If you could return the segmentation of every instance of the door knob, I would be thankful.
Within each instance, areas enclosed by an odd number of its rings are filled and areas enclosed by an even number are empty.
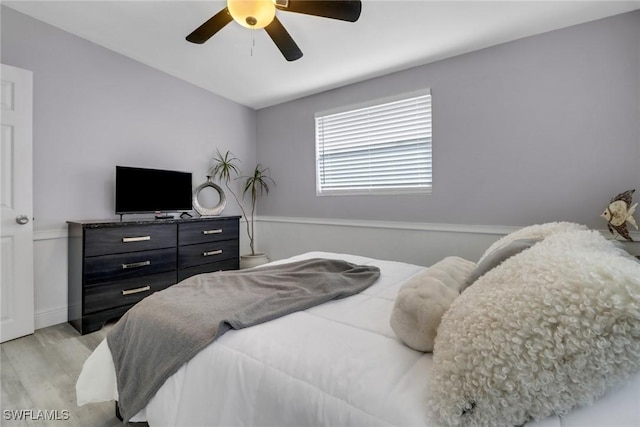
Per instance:
[[[24,225],[28,223],[29,221],[29,217],[26,215],[20,215],[16,217],[16,222],[21,225]]]

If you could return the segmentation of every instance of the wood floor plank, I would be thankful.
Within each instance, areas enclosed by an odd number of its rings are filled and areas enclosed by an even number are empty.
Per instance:
[[[16,423],[6,419],[4,411],[20,408],[33,408],[35,406],[22,385],[18,374],[9,360],[5,352],[4,348],[0,348],[1,357],[0,361],[1,379],[1,406],[3,419],[0,425],[21,425],[28,426],[35,425],[35,421],[27,421]]]
[[[89,355],[106,336],[110,326],[92,334],[81,336],[67,323],[38,330],[32,335],[0,344],[1,361],[0,370],[0,380],[2,392],[0,422],[1,426],[22,427],[38,426],[93,427],[111,427],[122,426],[121,422],[115,417],[114,402],[90,404],[79,407],[76,404],[75,384],[84,363]],[[23,418],[21,419],[7,419],[4,411],[9,411],[10,418]],[[53,418],[45,420],[37,416]]]

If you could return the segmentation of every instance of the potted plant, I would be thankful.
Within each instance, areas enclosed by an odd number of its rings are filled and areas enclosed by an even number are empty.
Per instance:
[[[233,196],[240,208],[243,216],[246,222],[246,229],[249,241],[250,253],[241,255],[240,268],[248,268],[266,263],[270,260],[265,253],[260,252],[256,252],[255,247],[254,220],[257,202],[260,196],[268,194],[270,184],[275,185],[275,181],[269,176],[269,169],[263,167],[258,163],[255,167],[252,175],[246,176],[240,176],[240,171],[237,163],[240,161],[228,150],[224,155],[218,149],[209,173],[212,178],[219,179]],[[230,183],[232,179],[244,179],[242,198],[238,197],[237,193],[231,188]],[[251,198],[251,206],[250,215],[248,215],[241,201],[248,192]]]

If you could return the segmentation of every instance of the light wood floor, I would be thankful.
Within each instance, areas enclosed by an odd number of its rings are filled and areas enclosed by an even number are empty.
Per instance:
[[[106,335],[109,325],[97,332],[82,336],[67,323],[38,330],[32,335],[0,344],[1,358],[0,370],[1,376],[0,426],[31,426],[100,427],[123,426],[115,416],[113,402],[90,404],[78,407],[76,403],[75,384],[85,360]],[[58,421],[28,420],[16,421],[5,411],[34,410],[34,419],[37,409],[60,415]],[[63,411],[68,411],[68,420],[60,420],[65,417]]]

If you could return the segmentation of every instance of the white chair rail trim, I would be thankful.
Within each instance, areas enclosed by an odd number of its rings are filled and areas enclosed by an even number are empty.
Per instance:
[[[267,223],[285,223],[319,225],[354,227],[391,229],[444,232],[502,235],[508,234],[520,228],[512,226],[477,225],[435,223],[398,222],[394,221],[379,221],[321,218],[295,217],[273,216],[257,216],[255,221]],[[34,230],[34,241],[57,239],[66,239],[68,235],[67,227],[54,229]],[[640,232],[632,231],[630,233],[635,242],[623,242],[632,246],[640,246]],[[599,231],[606,237],[611,238],[610,232],[603,229]],[[245,222],[243,218],[241,222]]]
[[[511,226],[472,225],[460,224],[432,223],[401,222],[391,221],[356,220],[344,219],[318,218],[294,217],[269,216],[260,216],[255,219],[259,222],[272,223],[287,223],[354,227],[392,229],[445,232],[506,235],[520,228]]]
[[[66,239],[68,236],[68,231],[66,227],[65,228],[53,229],[38,230],[34,230],[33,235],[33,240],[36,241],[58,239]]]

